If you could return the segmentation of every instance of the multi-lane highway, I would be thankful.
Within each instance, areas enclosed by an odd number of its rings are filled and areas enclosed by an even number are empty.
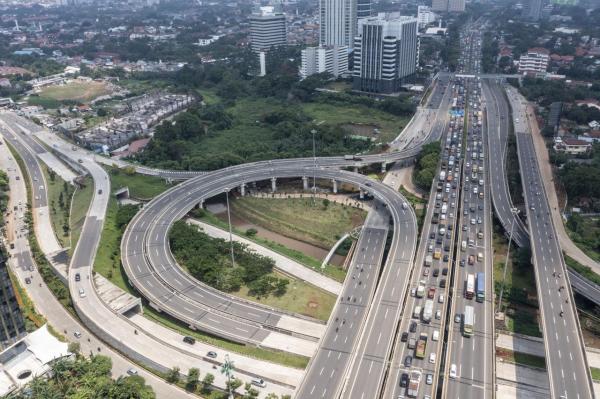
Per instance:
[[[593,390],[579,323],[567,270],[557,238],[545,190],[538,167],[534,144],[527,122],[527,115],[522,103],[522,97],[513,90],[508,89],[509,99],[511,103],[515,128],[524,196],[527,209],[527,222],[530,236],[543,334],[551,398],[593,398]]]

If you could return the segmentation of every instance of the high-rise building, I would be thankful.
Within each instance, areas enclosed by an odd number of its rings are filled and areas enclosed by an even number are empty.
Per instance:
[[[435,22],[437,15],[432,11],[431,7],[426,6],[422,5],[419,5],[418,8],[417,16],[419,28],[423,28],[428,25],[434,22]]]
[[[348,72],[348,46],[321,46],[319,47],[308,47],[301,52],[302,58],[300,72],[300,77],[305,78],[316,73],[328,72],[337,77],[347,72]]]
[[[366,18],[371,16],[371,0],[357,0],[357,18]]]
[[[432,10],[434,11],[443,12],[447,12],[448,10],[448,0],[432,0]]]
[[[319,7],[320,29],[320,39],[319,44],[327,46],[345,46],[352,48],[357,25],[357,1],[361,1],[361,13],[365,13],[365,8],[366,0],[319,0]],[[370,3],[369,5],[369,14],[370,12]]]
[[[0,348],[4,349],[17,341],[26,334],[25,324],[15,295],[10,277],[8,272],[4,256],[0,251]]]
[[[254,13],[249,17],[250,25],[250,33],[251,47],[254,52],[264,52],[275,46],[281,46],[287,44],[286,23],[285,14],[275,11],[273,7],[260,7],[259,11]]]
[[[448,12],[464,12],[465,10],[465,0],[448,0]]]
[[[543,1],[541,0],[529,0],[528,6],[527,9],[527,18],[533,21],[538,21],[540,18],[542,11],[543,5]]]
[[[399,90],[404,78],[415,73],[418,60],[418,38],[417,33],[418,23],[417,18],[405,16],[392,16],[388,14],[379,14],[378,16],[359,20],[358,25],[358,34],[355,38],[354,45],[353,89],[362,91],[382,93],[392,93]]]

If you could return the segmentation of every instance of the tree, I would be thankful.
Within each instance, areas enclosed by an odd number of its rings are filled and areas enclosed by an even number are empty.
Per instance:
[[[259,391],[254,388],[251,384],[252,383],[246,383],[244,389],[245,387],[245,392],[243,396],[243,399],[250,399],[258,397],[259,393]]]
[[[76,354],[80,352],[80,343],[78,342],[70,342],[68,346],[68,351]]]
[[[192,392],[196,391],[199,381],[200,371],[196,368],[192,368],[190,369],[189,369],[186,381],[186,390]]]
[[[174,366],[168,373],[166,377],[167,382],[171,383],[175,383],[179,382],[180,378],[180,368],[176,366]]]
[[[207,393],[214,382],[215,377],[211,373],[207,373],[202,380],[202,389],[203,393]]]

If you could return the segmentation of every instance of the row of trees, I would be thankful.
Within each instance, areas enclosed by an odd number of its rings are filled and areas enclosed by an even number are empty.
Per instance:
[[[422,189],[428,192],[431,188],[432,183],[435,178],[439,160],[441,148],[439,141],[437,141],[424,145],[417,158],[417,161],[413,173],[413,179],[416,185]]]
[[[184,266],[193,276],[211,286],[226,292],[237,292],[244,286],[248,287],[250,295],[258,297],[266,297],[272,294],[280,297],[286,293],[289,280],[275,277],[271,274],[274,266],[274,260],[249,250],[245,244],[233,242],[235,265],[231,265],[230,250],[230,243],[225,240],[210,237],[195,226],[188,225],[185,221],[176,221],[169,234],[170,247],[178,262]]]

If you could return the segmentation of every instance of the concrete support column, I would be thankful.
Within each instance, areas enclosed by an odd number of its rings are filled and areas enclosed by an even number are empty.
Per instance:
[[[385,173],[386,172],[386,168],[387,164],[386,162],[382,162],[381,167],[381,173]]]
[[[246,184],[244,183],[243,182],[240,186],[240,190],[241,196],[245,196],[245,194]]]
[[[358,173],[358,168],[359,167],[355,166],[353,168],[354,173]]]
[[[335,179],[332,179],[333,191],[334,194],[337,194],[338,193],[338,189],[337,182]]]
[[[307,191],[309,187],[308,186],[308,178],[307,176],[303,176],[302,178],[303,184],[303,190]]]
[[[203,208],[203,204],[204,200],[200,200],[196,206],[197,209],[201,209]]]
[[[276,180],[277,180],[274,176],[272,179],[271,177],[272,192],[276,192]]]
[[[364,194],[365,194],[363,190],[361,189],[359,189],[359,197],[361,200],[364,199]]]

